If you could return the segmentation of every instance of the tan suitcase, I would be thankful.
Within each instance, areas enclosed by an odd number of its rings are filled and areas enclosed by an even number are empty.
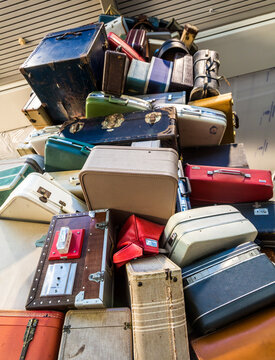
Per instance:
[[[72,310],[67,312],[65,319],[58,360],[67,360],[71,359],[80,360],[86,360],[90,359],[97,360],[132,360],[132,335],[130,322],[131,320],[131,314],[129,308],[108,308],[110,309],[90,310]]]
[[[131,299],[132,318],[134,357],[135,360],[189,360],[189,352],[182,281],[181,276],[181,269],[164,255],[156,255],[158,256],[140,259],[132,261],[126,265],[128,279]]]
[[[168,219],[175,211],[176,198],[178,179],[178,155],[175,150],[168,148],[139,148],[124,146],[96,146],[91,151],[89,156],[80,173],[79,178],[86,202],[89,209],[95,209],[106,208],[127,211],[137,215],[151,217],[152,220],[163,219]]]
[[[22,111],[28,119],[35,129],[42,129],[45,127],[53,124],[45,108],[35,93],[32,93],[31,97],[25,105]]]

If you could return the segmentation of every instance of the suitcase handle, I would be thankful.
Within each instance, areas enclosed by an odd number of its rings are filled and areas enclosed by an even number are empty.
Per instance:
[[[114,98],[116,97],[109,96],[108,102],[109,101],[111,103],[123,105],[127,105],[129,101],[128,99]]]
[[[218,169],[220,170],[208,171],[207,170],[207,175],[221,174],[232,175],[237,175],[242,176],[246,178],[251,178],[251,174],[244,173],[240,171],[236,170],[230,170],[222,169]]]
[[[185,177],[179,177],[179,187],[182,195],[187,195],[191,193],[191,185],[188,177],[184,176]],[[180,186],[180,181],[186,186]]]

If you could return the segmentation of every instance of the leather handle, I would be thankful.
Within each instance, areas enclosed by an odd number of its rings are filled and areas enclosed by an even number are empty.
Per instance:
[[[109,101],[111,103],[123,105],[127,105],[129,101],[128,99],[114,98],[116,97],[109,96],[108,102]]]
[[[208,170],[207,175],[224,174],[229,175],[233,175],[242,176],[246,178],[251,178],[251,175],[246,173],[240,172],[242,171],[235,170],[219,169],[220,170],[209,171]]]

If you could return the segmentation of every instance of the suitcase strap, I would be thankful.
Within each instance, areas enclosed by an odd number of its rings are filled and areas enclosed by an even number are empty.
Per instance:
[[[29,343],[33,340],[36,329],[38,323],[38,319],[33,318],[28,321],[28,322],[24,336],[23,341],[23,346],[21,354],[19,360],[24,360],[26,357],[29,345]]]

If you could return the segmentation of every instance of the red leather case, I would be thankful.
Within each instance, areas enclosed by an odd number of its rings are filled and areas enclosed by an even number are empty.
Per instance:
[[[192,165],[187,164],[185,168],[185,175],[189,178],[192,191],[190,197],[192,205],[216,204],[228,204],[240,202],[267,201],[273,196],[273,185],[270,171],[264,170],[243,169],[239,168],[219,167]]]
[[[113,32],[111,32],[107,35],[109,43],[111,49],[114,50],[118,47],[120,47],[122,52],[126,54],[130,60],[130,61],[133,59],[139,60],[145,62],[144,58],[139,55],[134,49]]]

